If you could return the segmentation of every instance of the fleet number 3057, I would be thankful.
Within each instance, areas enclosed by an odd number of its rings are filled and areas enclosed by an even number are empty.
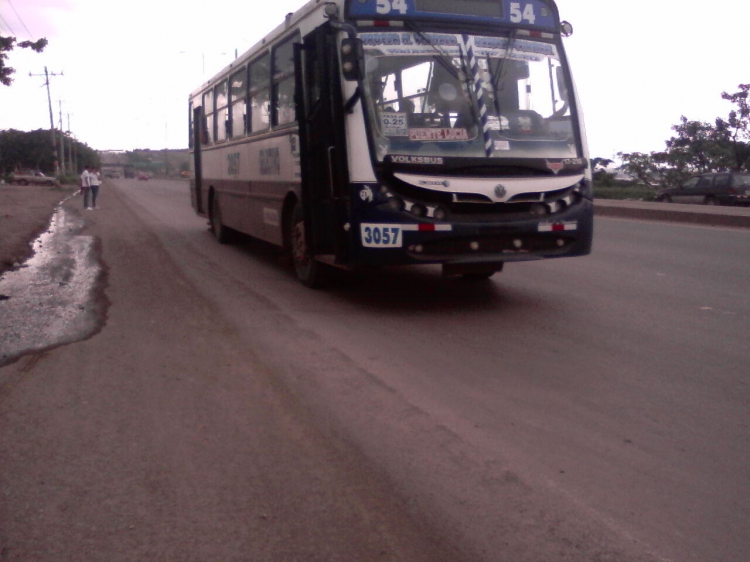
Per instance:
[[[402,247],[402,229],[396,225],[374,224],[360,224],[362,244],[365,247],[374,247],[378,248],[389,247]]]

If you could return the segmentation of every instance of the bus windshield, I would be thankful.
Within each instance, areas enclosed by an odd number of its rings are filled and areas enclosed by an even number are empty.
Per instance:
[[[578,133],[572,119],[567,85],[569,80],[554,43],[517,36],[513,33],[502,37],[416,31],[361,33],[365,57],[365,82],[371,133],[379,162],[391,155],[488,158],[580,158]]]

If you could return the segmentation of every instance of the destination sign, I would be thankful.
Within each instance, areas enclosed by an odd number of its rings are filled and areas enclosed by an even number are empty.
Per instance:
[[[361,0],[350,0],[347,4],[347,15],[349,19],[381,22],[389,20],[461,21],[511,25],[555,31],[557,29],[556,12],[554,5],[543,0]]]

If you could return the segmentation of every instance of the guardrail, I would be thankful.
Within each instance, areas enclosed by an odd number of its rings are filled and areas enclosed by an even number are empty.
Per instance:
[[[684,223],[745,228],[750,228],[750,207],[714,206],[691,204],[663,203],[598,199],[594,200],[595,215],[600,216],[660,221],[665,222]]]

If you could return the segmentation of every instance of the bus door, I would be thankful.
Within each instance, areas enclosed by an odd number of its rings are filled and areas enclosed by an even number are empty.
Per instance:
[[[192,132],[193,136],[192,141],[193,146],[194,168],[194,176],[192,180],[195,186],[195,196],[194,207],[197,213],[203,213],[202,184],[202,145],[203,137],[202,132],[204,127],[203,122],[203,116],[202,107],[198,106],[193,109],[193,127]]]
[[[342,228],[348,217],[348,190],[349,178],[347,160],[343,105],[337,55],[335,31],[327,23],[305,36],[302,43],[295,45],[296,90],[296,109],[299,126],[301,170],[301,189],[305,228],[306,244],[312,255],[335,255],[335,263],[344,263],[347,258],[347,234]]]

